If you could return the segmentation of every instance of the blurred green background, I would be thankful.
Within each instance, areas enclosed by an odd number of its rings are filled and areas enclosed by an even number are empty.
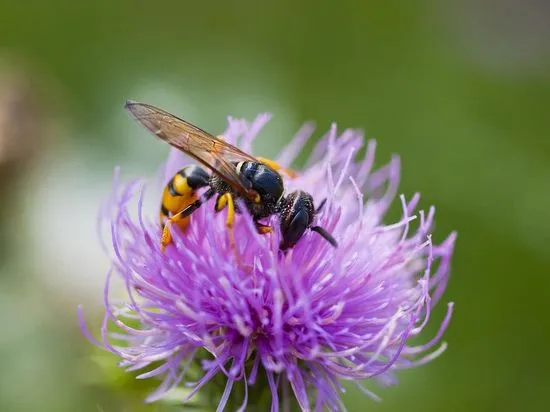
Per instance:
[[[378,141],[378,164],[386,162],[394,151],[403,156],[402,193],[422,192],[422,206],[437,205],[437,241],[453,230],[459,231],[451,281],[444,300],[456,301],[455,314],[445,338],[451,346],[442,357],[422,368],[402,372],[400,386],[377,391],[385,400],[379,405],[351,390],[344,398],[351,411],[543,411],[549,384],[550,219],[550,3],[542,1],[489,0],[393,2],[350,1],[332,2],[329,8],[316,1],[98,1],[88,3],[30,0],[0,4],[0,295],[0,411],[162,411],[160,406],[141,406],[142,387],[121,376],[108,376],[89,355],[97,355],[76,326],[76,305],[84,302],[91,324],[97,331],[102,285],[108,264],[95,235],[95,216],[101,200],[109,191],[113,166],[119,163],[128,174],[154,175],[168,148],[138,129],[121,108],[128,97],[162,106],[215,133],[223,131],[226,115],[252,117],[265,110],[275,115],[256,147],[268,155],[275,153],[306,120],[316,120],[319,137],[334,120],[342,127],[361,127]],[[432,333],[445,310],[442,304],[433,316]]]

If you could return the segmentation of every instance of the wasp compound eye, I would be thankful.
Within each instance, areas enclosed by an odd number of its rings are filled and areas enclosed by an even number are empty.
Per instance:
[[[282,228],[282,233],[283,239],[280,246],[280,250],[285,250],[295,245],[297,241],[301,238],[303,234],[309,225],[309,217],[307,211],[303,209],[293,210],[291,216],[289,216],[290,220],[284,221]]]

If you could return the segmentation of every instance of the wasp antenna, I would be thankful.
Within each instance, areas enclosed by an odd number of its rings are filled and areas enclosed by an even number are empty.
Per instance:
[[[338,244],[334,237],[323,228],[319,226],[315,226],[310,228],[312,229],[311,230],[317,233],[330,243],[334,248],[338,247]]]
[[[325,205],[327,200],[327,198],[324,198],[316,209],[316,213],[317,213],[322,210],[322,209]]]

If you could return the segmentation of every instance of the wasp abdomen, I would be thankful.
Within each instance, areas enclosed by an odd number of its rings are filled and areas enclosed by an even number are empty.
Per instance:
[[[160,217],[162,226],[167,219],[176,214],[197,200],[197,190],[208,185],[210,177],[205,170],[197,166],[188,166],[177,172],[170,180],[165,187],[163,192],[160,210]],[[177,225],[183,230],[189,223],[189,217],[177,221]]]

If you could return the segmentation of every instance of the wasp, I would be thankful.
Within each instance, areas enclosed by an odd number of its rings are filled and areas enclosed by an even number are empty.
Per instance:
[[[161,225],[163,229],[161,243],[163,249],[172,241],[168,221],[184,229],[188,226],[191,214],[216,195],[215,212],[219,212],[227,208],[226,225],[232,237],[232,229],[236,213],[240,213],[236,200],[241,199],[253,219],[259,233],[270,233],[273,229],[268,225],[262,224],[261,220],[278,214],[282,237],[279,249],[284,251],[294,246],[308,229],[317,233],[336,248],[337,243],[333,236],[322,227],[313,225],[314,218],[324,203],[315,209],[312,196],[304,191],[298,190],[285,195],[284,183],[280,173],[287,171],[273,160],[253,156],[189,123],[161,109],[148,104],[127,100],[125,107],[134,118],[157,137],[190,156],[212,172],[210,173],[200,166],[188,166],[177,172],[164,188],[160,210]],[[199,196],[198,191],[203,188],[207,189]]]

